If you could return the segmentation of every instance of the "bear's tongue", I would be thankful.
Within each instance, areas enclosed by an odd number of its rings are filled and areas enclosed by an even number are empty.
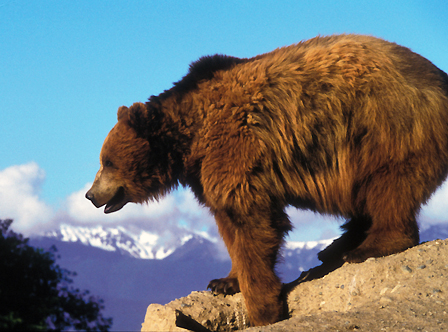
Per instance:
[[[125,199],[125,195],[124,188],[120,187],[117,191],[115,195],[113,197],[106,205],[104,211],[106,214],[114,212],[120,210],[123,206],[127,204],[128,201]]]

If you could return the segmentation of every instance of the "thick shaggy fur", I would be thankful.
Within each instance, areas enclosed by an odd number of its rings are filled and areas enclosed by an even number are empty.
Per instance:
[[[101,166],[91,190],[86,195],[97,207],[106,204],[106,212],[116,211],[128,202],[143,202],[164,194],[179,184],[190,187],[200,202],[211,209],[232,260],[232,268],[228,277],[211,281],[210,286],[214,291],[230,294],[242,290],[252,325],[266,325],[282,318],[281,282],[273,270],[285,233],[292,228],[284,209],[288,205],[347,218],[344,235],[318,256],[324,262],[357,262],[402,251],[419,242],[416,213],[446,177],[448,170],[448,76],[427,60],[406,48],[372,37],[351,35],[316,38],[249,59],[215,56],[202,58],[191,65],[189,73],[171,89],[151,98],[146,104],[136,103],[129,108],[121,107],[118,113],[118,122],[105,141],[101,154]]]

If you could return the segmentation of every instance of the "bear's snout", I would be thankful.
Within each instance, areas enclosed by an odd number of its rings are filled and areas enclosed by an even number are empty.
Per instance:
[[[93,194],[90,189],[85,195],[86,199],[90,200],[96,207],[99,207],[97,203],[96,202],[94,194]]]
[[[85,195],[86,199],[90,200],[96,208],[100,208],[104,205],[106,205],[104,212],[109,213],[114,212],[119,210],[131,200],[126,196],[124,186],[109,188],[105,188],[108,190],[102,190],[94,183],[90,189]]]
[[[86,199],[93,201],[92,200],[94,199],[94,195],[89,191],[85,194]]]

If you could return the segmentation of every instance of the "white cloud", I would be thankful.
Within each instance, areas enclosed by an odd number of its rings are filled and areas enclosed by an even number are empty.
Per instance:
[[[110,214],[104,214],[104,208],[95,208],[93,204],[85,198],[85,194],[92,184],[88,183],[80,190],[72,194],[67,198],[65,207],[69,217],[74,221],[84,224],[96,224],[100,223],[113,224],[135,222],[139,222],[147,224],[160,224],[159,227],[164,225],[167,227],[180,224],[187,227],[199,228],[213,224],[213,218],[206,209],[198,204],[190,190],[181,188],[166,196],[157,201],[152,201],[146,204],[139,204],[129,203],[120,210]]]
[[[45,179],[45,173],[34,161],[24,165],[12,166],[0,171],[0,218],[3,219],[9,218],[14,219],[13,228],[17,231],[27,235],[50,222],[53,216],[53,209],[41,200],[39,196],[41,187]]]

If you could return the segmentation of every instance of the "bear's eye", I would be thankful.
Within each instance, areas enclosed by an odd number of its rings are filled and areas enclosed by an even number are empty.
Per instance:
[[[109,160],[106,160],[105,164],[103,165],[106,167],[113,167],[113,163]]]

